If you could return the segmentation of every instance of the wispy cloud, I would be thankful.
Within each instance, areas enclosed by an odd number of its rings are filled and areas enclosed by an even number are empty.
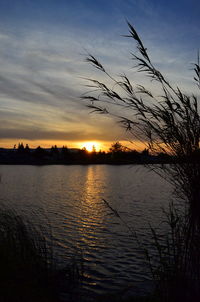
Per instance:
[[[62,6],[57,8],[44,1],[40,12],[37,0],[29,12],[26,7],[28,2],[20,0],[21,13],[18,7],[15,12],[10,13],[10,19],[2,15],[0,23],[0,116],[1,122],[0,139],[15,138],[69,140],[92,139],[113,140],[121,135],[120,127],[107,117],[90,115],[88,110],[80,100],[80,95],[87,90],[84,86],[85,82],[81,77],[97,77],[97,72],[84,62],[84,55],[88,52],[97,56],[111,73],[117,76],[125,71],[135,84],[141,81],[147,86],[152,84],[144,76],[140,76],[133,68],[134,64],[131,60],[131,51],[135,50],[134,42],[121,36],[127,33],[127,27],[125,21],[125,17],[129,18],[134,24],[143,38],[155,64],[164,73],[175,83],[179,84],[181,82],[188,91],[193,91],[193,85],[190,79],[192,74],[190,68],[197,49],[198,22],[192,22],[191,27],[181,22],[175,22],[174,13],[166,8],[166,20],[160,20],[164,13],[162,6],[155,1],[150,2],[146,0],[132,0],[126,1],[116,0],[109,4],[107,9],[98,1],[94,3],[90,1],[84,6],[82,1],[76,1],[72,4],[65,5],[62,13]],[[19,18],[25,10],[30,18],[29,24],[26,18]],[[114,131],[109,134],[108,127],[114,127]],[[41,18],[44,8],[49,10]],[[102,74],[98,74],[101,80],[105,80]],[[190,45],[184,46],[188,38]],[[55,16],[55,22],[51,22],[53,16]],[[58,15],[63,22],[58,21]],[[170,17],[172,22],[167,24]],[[186,32],[187,37],[183,38]]]

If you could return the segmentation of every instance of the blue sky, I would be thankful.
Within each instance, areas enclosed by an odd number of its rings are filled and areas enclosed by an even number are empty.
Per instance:
[[[80,95],[85,91],[84,82],[80,77],[94,76],[98,75],[94,71],[84,60],[84,55],[87,51],[97,56],[115,75],[126,71],[133,81],[143,81],[148,86],[147,78],[141,79],[132,68],[130,52],[135,50],[135,43],[121,36],[128,33],[126,18],[132,23],[142,38],[156,66],[174,82],[182,86],[182,88],[190,92],[195,90],[192,79],[191,63],[195,61],[197,51],[200,46],[200,23],[199,18],[200,2],[196,0],[171,1],[155,0],[113,0],[108,1],[74,0],[16,0],[0,0],[0,121],[0,146],[11,146],[21,141],[27,142],[32,146],[40,145],[49,146],[53,142],[59,145],[65,144],[71,146],[75,146],[77,142],[91,141],[102,141],[105,146],[115,141],[129,139],[126,133],[110,117],[91,115],[80,99]],[[106,130],[111,128],[113,129],[112,133]]]

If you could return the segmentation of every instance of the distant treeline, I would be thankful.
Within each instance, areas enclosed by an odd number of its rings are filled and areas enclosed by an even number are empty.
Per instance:
[[[155,163],[169,163],[172,161],[172,157],[164,153],[161,153],[157,155],[150,155],[148,149],[144,149],[143,151],[139,152],[135,150],[128,149],[128,148],[123,146],[118,142],[112,144],[108,152],[102,151],[96,151],[95,146],[91,152],[87,151],[85,148],[81,149],[71,149],[66,146],[59,148],[55,145],[48,149],[43,148],[39,146],[35,149],[31,149],[27,144],[19,143],[16,148],[16,144],[13,149],[0,148],[0,164],[67,164],[132,164]]]

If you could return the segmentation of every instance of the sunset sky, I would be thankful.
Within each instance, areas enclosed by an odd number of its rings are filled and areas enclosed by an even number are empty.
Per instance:
[[[130,52],[135,50],[135,42],[121,36],[128,33],[126,19],[134,25],[148,49],[153,62],[166,76],[189,92],[194,90],[194,85],[192,81],[192,63],[196,60],[197,51],[200,47],[200,2],[196,0],[100,0],[0,0],[0,147],[11,147],[19,142],[29,143],[31,147],[39,146],[48,147],[54,144],[59,146],[66,145],[70,147],[82,147],[86,142],[91,141],[99,144],[98,148],[105,149],[113,142],[130,140],[132,138],[111,117],[91,114],[80,97],[86,90],[84,77],[97,76],[97,72],[85,62],[85,56],[87,52],[94,54],[113,73],[117,75],[126,72],[135,83],[139,78],[133,67]],[[136,141],[132,148],[141,148]],[[143,84],[148,83],[145,77]]]

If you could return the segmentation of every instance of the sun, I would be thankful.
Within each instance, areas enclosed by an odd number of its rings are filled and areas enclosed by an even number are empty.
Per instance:
[[[82,148],[84,148],[88,151],[91,152],[95,149],[97,151],[101,150],[100,149],[100,144],[94,141],[88,141],[90,142],[86,142],[82,144]]]

